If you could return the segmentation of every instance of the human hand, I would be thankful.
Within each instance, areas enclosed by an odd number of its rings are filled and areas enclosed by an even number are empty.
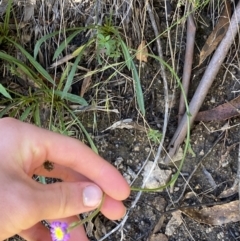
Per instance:
[[[109,219],[120,219],[125,213],[125,208],[121,201],[129,196],[130,190],[129,186],[117,170],[107,162],[78,140],[45,130],[29,124],[23,123],[17,120],[10,118],[4,118],[0,120],[0,158],[0,221],[1,225],[0,240],[3,240],[13,235],[17,234],[29,241],[43,240],[47,241],[51,240],[50,232],[40,222],[41,220],[56,221],[63,221],[70,223],[78,220],[76,215],[97,208],[101,201],[103,193],[107,193],[100,211]],[[31,178],[33,174],[63,179],[64,182],[45,185],[38,183]],[[77,240],[86,241],[88,240],[82,226],[72,230],[70,240]],[[43,167],[43,163],[47,160],[54,162],[54,169],[50,172]]]

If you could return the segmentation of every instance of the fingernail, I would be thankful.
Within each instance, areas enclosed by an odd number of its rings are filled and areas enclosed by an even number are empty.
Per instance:
[[[102,197],[102,191],[99,187],[95,185],[91,185],[84,188],[83,193],[83,202],[86,207],[95,207],[101,203]]]

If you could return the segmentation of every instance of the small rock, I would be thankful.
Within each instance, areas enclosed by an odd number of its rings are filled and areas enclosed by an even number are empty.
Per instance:
[[[126,180],[128,184],[131,184],[131,176],[125,173],[124,172],[123,176],[125,180]]]
[[[140,146],[139,145],[135,145],[133,149],[133,151],[138,152],[140,151]]]
[[[180,188],[179,187],[175,187],[174,189],[174,193],[175,192],[179,191]]]
[[[119,165],[123,162],[123,158],[121,157],[117,157],[115,162],[114,163],[115,166],[118,167],[119,167]]]
[[[220,239],[222,239],[224,237],[224,233],[222,232],[221,232],[217,234],[217,238]]]
[[[158,167],[158,165],[157,165],[152,172],[147,181],[145,186],[147,187],[145,188],[149,188],[151,189],[160,187],[166,184],[169,180],[172,173],[170,170],[163,170]],[[152,161],[149,161],[144,168],[144,170],[143,174],[142,174],[144,178],[143,182],[145,182],[145,180],[148,176],[151,169],[152,169],[153,163]],[[158,190],[161,191],[163,190]]]
[[[212,228],[207,228],[206,231],[206,233],[208,233],[212,232]]]
[[[181,211],[177,210],[179,211],[176,211],[172,213],[172,217],[168,223],[166,227],[165,235],[166,234],[168,236],[172,236],[176,230],[182,223],[183,222],[182,219]]]
[[[201,150],[199,154],[201,156],[205,155],[204,154],[204,150]]]
[[[145,150],[148,154],[149,153],[151,149],[150,147],[146,147]]]
[[[129,167],[127,167],[127,172],[131,177],[133,180],[136,176],[136,173]]]

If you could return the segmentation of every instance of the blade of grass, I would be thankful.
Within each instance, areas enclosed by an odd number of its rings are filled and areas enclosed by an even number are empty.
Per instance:
[[[78,66],[78,64],[82,56],[82,53],[80,53],[75,60],[73,65],[69,74],[65,85],[62,93],[61,99],[65,99],[64,98],[67,94],[67,93],[69,90],[72,84],[73,80],[74,77]]]
[[[132,58],[129,53],[129,51],[125,43],[120,39],[121,46],[125,61],[126,64],[129,70],[131,70],[131,66]]]
[[[33,110],[34,106],[33,104],[29,106],[28,106],[21,115],[19,119],[22,121],[25,121],[27,117],[28,117],[30,112]]]
[[[5,14],[3,29],[5,36],[7,36],[9,31],[9,22],[11,10],[13,2],[13,0],[9,0],[8,3],[6,11],[6,16]]]
[[[62,52],[73,38],[77,35],[84,29],[86,28],[82,28],[81,30],[76,31],[73,33],[62,42],[59,46],[55,52],[52,60],[54,61]]]
[[[68,75],[71,68],[71,67],[68,62],[61,76],[59,83],[57,87],[57,90],[61,90],[63,85],[63,83]]]
[[[9,38],[6,37],[6,40],[10,42],[23,53],[30,62],[41,75],[52,84],[55,85],[54,81],[47,71],[28,53],[24,48],[14,41]]]
[[[65,99],[74,103],[76,103],[84,106],[88,106],[88,105],[87,101],[83,98],[79,96],[69,93],[66,93],[64,97],[64,99]],[[56,95],[60,97],[62,97],[63,93],[64,92],[60,91],[57,90],[53,93]]]
[[[137,98],[137,102],[140,110],[143,115],[144,117],[145,115],[145,110],[144,99],[141,85],[138,73],[134,63],[133,62],[132,60],[131,68],[134,81],[135,86],[135,90]]]
[[[0,84],[0,93],[4,96],[9,99],[12,99],[11,95],[10,95],[2,84]]]
[[[7,106],[1,111],[0,112],[0,118],[2,118],[5,114],[9,112],[12,107],[16,105],[16,103],[12,103]]]
[[[56,31],[50,34],[44,36],[36,42],[34,49],[34,59],[36,59],[37,55],[42,44],[46,41],[52,37],[53,37],[63,31],[67,32],[70,31],[75,31],[79,29],[79,30],[86,29],[81,27],[79,28],[71,28],[60,31]]]
[[[28,77],[33,80],[35,80],[37,77],[33,72],[28,66],[21,62],[17,59],[10,55],[6,54],[2,52],[0,52],[0,58],[8,62],[9,63],[13,63],[17,65],[27,76]]]
[[[33,117],[34,117],[34,122],[37,126],[41,127],[40,111],[39,105],[39,104],[40,103],[36,104]]]

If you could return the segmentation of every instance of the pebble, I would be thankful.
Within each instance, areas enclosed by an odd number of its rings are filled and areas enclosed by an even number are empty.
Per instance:
[[[204,151],[202,149],[199,154],[201,156],[205,155],[204,154]]]
[[[119,167],[119,165],[123,162],[123,158],[121,157],[117,157],[114,163],[115,166],[118,167]]]
[[[125,180],[126,180],[128,184],[131,184],[131,176],[125,173],[124,172],[123,176]]]
[[[140,146],[139,145],[135,145],[133,149],[133,151],[138,152],[140,151]]]
[[[151,149],[150,147],[146,147],[145,150],[148,154],[149,153]]]
[[[222,232],[221,232],[217,234],[217,238],[220,239],[222,239],[224,237],[224,233]]]

